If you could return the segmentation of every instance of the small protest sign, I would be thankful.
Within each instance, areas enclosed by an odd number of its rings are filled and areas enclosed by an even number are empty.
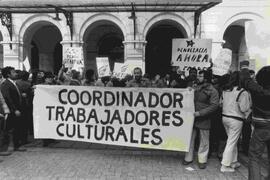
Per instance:
[[[212,46],[212,40],[210,39],[173,39],[172,44],[172,61],[171,59],[172,66],[178,66],[183,71],[189,71],[189,69],[194,67],[198,69],[198,70],[202,70],[207,68],[210,67],[211,63],[210,62]]]
[[[98,73],[98,77],[99,77],[102,78],[100,77],[110,76],[111,74],[110,68],[109,61],[108,57],[97,57],[96,60]]]
[[[124,63],[115,63],[114,66],[113,76],[118,78],[121,79],[125,78],[127,74],[128,75],[129,73],[128,68],[128,64]]]
[[[232,59],[232,51],[230,49],[224,48],[222,49],[221,50],[216,58],[213,63],[213,74],[221,76],[227,73],[228,73],[229,70],[231,65]]]
[[[114,65],[114,69],[113,73],[115,77],[122,79],[123,78],[127,75],[132,75],[133,73],[134,68],[138,67],[142,69],[142,72],[144,72],[143,66],[143,62],[139,60],[128,60],[124,63],[115,63]]]
[[[84,63],[83,52],[82,47],[66,47],[64,48],[63,59],[63,63],[65,67],[67,67],[70,71],[70,69],[74,69],[78,71],[81,71],[82,68],[84,68]]]

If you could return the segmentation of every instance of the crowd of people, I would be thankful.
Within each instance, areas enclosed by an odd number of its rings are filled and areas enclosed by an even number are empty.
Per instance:
[[[23,146],[28,143],[28,136],[33,134],[33,116],[32,118],[34,89],[37,84],[54,85],[96,86],[113,87],[141,87],[164,88],[190,88],[194,89],[195,119],[191,139],[190,149],[185,155],[182,164],[187,165],[193,162],[194,151],[197,149],[198,165],[201,170],[207,168],[207,161],[209,156],[215,154],[221,161],[220,172],[234,172],[240,165],[237,158],[239,149],[245,154],[249,156],[249,179],[257,180],[261,178],[260,171],[260,159],[266,145],[270,149],[270,66],[263,67],[255,76],[255,72],[249,69],[243,64],[240,71],[231,72],[222,76],[213,75],[211,68],[199,71],[195,68],[190,68],[188,76],[174,66],[170,72],[162,77],[158,74],[152,78],[146,74],[142,75],[142,69],[138,67],[134,69],[133,76],[129,75],[122,79],[114,77],[104,77],[97,80],[95,71],[91,69],[86,70],[83,77],[80,72],[62,67],[56,76],[52,72],[36,71],[29,73],[25,71],[16,70],[12,67],[6,67],[1,70],[0,100],[1,112],[0,156],[6,156],[12,154],[8,149],[11,136],[12,139],[14,151],[27,151]],[[53,140],[44,140],[44,147],[55,141]]]

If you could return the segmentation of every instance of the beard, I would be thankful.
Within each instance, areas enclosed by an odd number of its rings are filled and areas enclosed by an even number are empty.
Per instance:
[[[136,82],[140,82],[141,80],[141,76],[135,76],[135,80]]]

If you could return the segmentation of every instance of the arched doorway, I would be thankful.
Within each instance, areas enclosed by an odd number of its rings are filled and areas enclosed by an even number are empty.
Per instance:
[[[228,27],[227,28],[224,33],[223,38],[225,40],[225,44],[222,46],[225,48],[231,49],[232,51],[232,57],[231,70],[233,70],[234,71],[239,69],[239,62],[243,60],[247,60],[249,57],[246,41],[245,34],[245,20],[240,20],[236,22],[235,22]]]
[[[146,73],[149,74],[151,78],[157,74],[163,76],[171,71],[171,67],[172,44],[172,39],[177,38],[184,38],[186,37],[186,33],[184,31],[182,26],[174,21],[168,20],[163,20],[159,22],[158,22],[151,27],[146,36],[146,42],[147,40],[145,57]]]
[[[99,57],[107,57],[109,60],[110,66],[112,70],[113,68],[114,62],[119,62],[123,63],[124,61],[124,46],[122,42],[124,41],[124,37],[123,33],[119,27],[114,23],[110,21],[106,20],[100,20],[90,25],[86,30],[83,37],[84,45],[84,49],[85,67],[86,69],[90,69],[90,68],[95,70],[97,69],[96,64],[96,58]]]
[[[41,21],[33,24],[27,29],[23,37],[24,43],[24,59],[28,57],[31,69],[37,69],[52,72],[56,74],[61,67],[62,61],[62,47],[60,43],[62,41],[62,37],[61,33],[57,27],[53,24],[49,22],[45,21]]]
[[[0,44],[0,68],[3,68],[3,46],[4,45]],[[1,31],[0,32],[0,42],[3,41],[3,37]]]
[[[31,57],[30,55],[31,59],[31,65],[30,63],[31,69],[39,69],[39,51],[38,47],[34,41],[32,41],[31,44]]]

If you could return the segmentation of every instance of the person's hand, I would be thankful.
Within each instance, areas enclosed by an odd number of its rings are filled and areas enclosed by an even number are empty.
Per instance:
[[[21,113],[18,109],[17,111],[16,109],[15,114],[17,117],[21,116]]]
[[[194,117],[199,117],[200,115],[201,114],[197,111],[195,112],[194,113]]]
[[[4,117],[5,120],[7,120],[8,116],[8,114],[5,114]]]
[[[157,81],[160,79],[160,75],[156,75],[155,78],[156,82]]]
[[[171,83],[171,86],[174,87],[178,84],[177,83],[174,79]]]
[[[22,93],[22,97],[26,98],[27,96],[27,94],[26,93]]]
[[[195,88],[193,88],[189,86],[189,87],[186,88],[190,91],[192,91],[193,89]]]

